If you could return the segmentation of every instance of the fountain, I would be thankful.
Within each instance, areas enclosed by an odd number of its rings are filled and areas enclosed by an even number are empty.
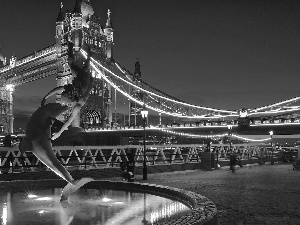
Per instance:
[[[94,181],[86,184],[74,193],[70,195],[67,201],[59,202],[60,194],[66,182],[62,180],[41,180],[37,181],[16,181],[2,182],[0,189],[0,205],[2,205],[1,225],[7,225],[28,224],[32,225],[39,224],[53,224],[57,225],[78,224],[101,224],[105,225],[122,224],[130,224],[134,225],[143,224],[217,224],[217,211],[214,203],[209,200],[205,197],[198,194],[180,189],[157,185],[136,183],[132,183],[117,181]]]

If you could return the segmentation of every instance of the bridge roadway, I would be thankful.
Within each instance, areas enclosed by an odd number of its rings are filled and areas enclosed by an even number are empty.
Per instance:
[[[242,128],[237,126],[233,124],[231,132],[236,134],[245,135],[269,135],[269,131],[273,131],[276,135],[287,135],[300,134],[300,123],[291,124],[286,125],[286,124],[277,125],[273,124],[266,124],[259,126],[255,125],[247,127]],[[168,130],[181,133],[210,135],[211,134],[221,134],[228,133],[228,125],[224,126],[192,126],[186,127],[176,126],[158,127],[160,126],[154,127],[146,127],[146,132],[164,132],[161,130]],[[86,129],[87,133],[95,134],[96,133],[107,134],[111,134],[129,136],[142,133],[140,132],[144,130],[142,126],[138,126],[136,127],[124,127],[96,129],[97,128],[91,129]]]
[[[284,139],[294,139],[295,142],[297,138],[300,139],[296,134],[300,134],[300,124],[296,124],[282,125],[267,124],[259,126],[251,126],[246,128],[242,128],[237,126],[233,126],[231,132],[232,134],[239,135],[243,137],[247,137],[253,139],[267,139],[271,137],[269,133],[272,129],[273,133],[274,131],[273,140],[280,140],[284,141]],[[221,134],[229,134],[228,126],[215,126],[199,127],[195,126],[193,127],[163,127],[161,130],[156,127],[147,127],[146,130],[147,137],[156,136],[160,137],[167,136],[169,132],[169,134],[173,135],[170,131],[179,134],[175,135],[178,139],[187,140],[186,135],[190,134],[201,135],[202,139],[205,139],[210,136]],[[130,128],[118,127],[120,128],[95,130],[90,129],[85,131],[85,139],[89,141],[93,140],[97,140],[108,138],[112,139],[135,137],[143,137],[143,128],[139,127],[134,129]],[[197,139],[199,143],[199,138],[194,138],[196,142]],[[183,133],[180,136],[179,133]],[[190,137],[188,140],[192,140]]]
[[[66,130],[61,137],[52,142],[53,146],[74,146],[85,145],[89,146],[117,145],[141,144],[143,133],[143,126],[138,126],[134,128],[132,127],[101,128],[103,129],[91,128],[79,133],[75,134]],[[194,126],[186,127],[174,126],[172,127],[146,127],[146,134],[147,140],[151,142],[146,144],[164,144],[163,138],[175,136],[178,144],[204,144],[206,139],[216,135],[221,135],[226,136],[229,132],[228,126]],[[273,138],[273,143],[294,143],[298,140],[300,140],[300,123],[291,123],[289,124],[276,125],[272,124],[265,124],[260,126],[252,125],[247,128],[241,128],[234,124],[231,131],[232,135],[237,135],[241,137],[257,140],[258,139],[269,139],[264,143],[270,143],[270,133],[271,129],[274,133]],[[199,135],[199,137],[193,138],[188,138],[188,135]],[[130,142],[130,139],[135,139],[135,142]],[[237,139],[234,136],[233,139]]]
[[[76,146],[81,145],[93,146],[114,145],[141,144],[143,133],[143,127],[140,126],[135,128],[121,127],[102,129],[87,129],[83,132],[74,134],[69,132],[68,130],[63,133],[61,137],[52,142],[53,146],[68,146],[72,145]],[[228,135],[229,131],[227,126],[195,126],[189,127],[172,126],[168,127],[146,127],[146,136],[148,141],[154,140],[158,141],[147,142],[147,145],[152,144],[163,144],[163,138],[168,137],[175,136],[178,144],[204,144],[206,139],[215,135]],[[294,143],[298,140],[300,140],[300,123],[293,123],[295,124],[282,125],[266,124],[259,126],[251,126],[247,128],[241,128],[234,124],[231,131],[232,135],[237,135],[241,137],[252,139],[269,139],[264,142],[266,143],[270,143],[270,136],[269,131],[273,130],[274,134],[272,138],[273,143]],[[195,138],[187,138],[187,135],[194,135],[192,134],[202,136]],[[133,144],[129,140],[135,138],[136,140]]]

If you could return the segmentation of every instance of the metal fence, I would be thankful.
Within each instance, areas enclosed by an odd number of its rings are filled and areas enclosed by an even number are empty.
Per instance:
[[[53,147],[53,151],[62,164],[68,169],[76,169],[83,170],[93,168],[120,167],[122,163],[130,162],[134,162],[136,166],[142,165],[144,158],[144,149],[142,145],[130,145],[126,146],[57,146]],[[146,155],[145,159],[148,165],[169,164],[197,163],[201,162],[201,152],[207,151],[207,145],[191,145],[146,145]],[[0,161],[1,171],[17,172],[47,170],[48,168],[43,165],[38,158],[30,152],[21,153],[20,151],[7,148],[0,148]],[[210,151],[215,153],[217,160],[228,160],[230,155],[234,152],[242,159],[248,159],[261,157],[270,158],[271,152],[269,148],[263,144],[248,144],[232,145],[230,150],[230,145],[218,145],[212,144]]]

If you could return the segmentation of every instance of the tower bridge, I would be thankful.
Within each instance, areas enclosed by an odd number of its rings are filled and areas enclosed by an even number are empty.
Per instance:
[[[186,127],[198,127],[198,132],[202,132],[206,129],[221,127],[226,129],[230,126],[257,126],[278,126],[282,124],[295,126],[300,125],[299,108],[298,102],[300,97],[292,98],[288,100],[252,109],[226,110],[194,105],[173,97],[149,84],[142,79],[139,60],[135,64],[135,69],[133,73],[124,68],[113,54],[114,38],[114,31],[111,20],[111,13],[108,9],[106,21],[103,27],[101,21],[94,11],[90,0],[76,0],[73,12],[66,12],[61,4],[56,23],[55,43],[20,59],[14,56],[8,60],[0,57],[0,123],[5,133],[13,133],[13,90],[21,85],[50,76],[56,76],[57,86],[61,86],[72,82],[73,78],[67,60],[68,40],[73,41],[76,60],[77,65],[82,65],[86,57],[86,51],[89,46],[93,54],[90,68],[92,75],[96,78],[94,87],[87,102],[73,123],[73,126],[84,127],[87,131],[104,130],[115,130],[123,124],[124,129],[140,126],[140,112],[144,107],[159,119],[156,123],[149,121],[149,126],[170,130],[182,129]],[[176,119],[178,125],[162,124],[160,119],[165,116]],[[123,99],[122,106],[117,106],[117,95]],[[117,124],[117,114],[121,115],[123,122]],[[65,121],[70,112],[66,112],[60,119]],[[56,102],[60,102],[60,95],[56,95]],[[124,112],[124,104],[127,108]]]

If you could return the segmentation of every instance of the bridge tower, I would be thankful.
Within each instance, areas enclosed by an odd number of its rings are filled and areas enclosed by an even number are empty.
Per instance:
[[[114,45],[113,39],[113,35],[114,31],[112,25],[110,16],[111,12],[108,8],[107,16],[108,15],[105,29],[106,41],[106,63],[109,69],[110,67],[111,71],[113,68],[111,62],[112,64],[113,56],[113,43]],[[107,125],[111,124],[112,120],[112,116],[111,105],[112,104],[111,99],[111,92],[112,88],[111,88],[110,84],[106,83],[105,90],[105,102],[107,102],[104,108],[106,108],[107,111],[106,112],[107,117],[106,119]]]
[[[113,45],[113,31],[110,15],[111,13],[108,9],[108,16],[105,28],[101,27],[100,20],[95,14],[90,0],[76,0],[74,9],[72,13],[62,13],[62,5],[61,5],[56,24],[56,41],[57,63],[57,86],[61,86],[72,82],[73,78],[67,60],[68,41],[72,41],[74,44],[74,49],[75,61],[81,67],[86,59],[80,54],[80,48],[86,51],[88,47],[90,47],[94,58],[98,60],[108,68],[112,69]],[[73,126],[90,127],[104,127],[109,125],[112,120],[111,103],[111,86],[99,77],[95,71],[91,71],[95,79],[96,77],[93,89],[90,94],[89,98],[79,114],[74,120],[72,124]],[[58,118],[63,121],[67,119],[71,111],[70,110]],[[57,95],[56,101],[61,102],[61,96]]]
[[[0,133],[13,133],[13,123],[14,119],[13,114],[13,97],[14,85],[8,85],[10,84],[0,87]],[[0,67],[2,67],[6,66],[6,58],[2,56],[1,49],[0,50]],[[13,56],[11,60],[10,59],[11,65],[12,67],[13,65],[14,67],[16,58]]]
[[[131,102],[130,107],[130,114],[129,123],[132,123],[129,125],[140,125],[141,121],[140,115],[140,111],[141,111],[143,107],[135,103],[137,102]],[[135,67],[133,77],[135,85],[142,87],[141,79],[141,75],[140,64],[139,60],[137,59],[135,63]],[[139,89],[135,88],[134,87],[131,91],[131,95],[140,100],[140,101],[144,101],[144,95]]]

